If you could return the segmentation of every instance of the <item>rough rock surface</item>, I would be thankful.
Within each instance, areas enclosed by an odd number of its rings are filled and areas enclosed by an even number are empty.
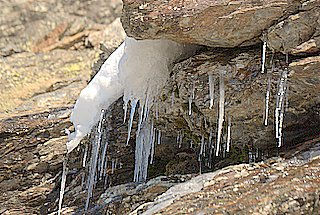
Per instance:
[[[98,50],[100,46],[107,54],[112,52],[124,39],[124,33],[119,18],[121,7],[121,1],[115,0],[105,2],[99,1],[74,2],[66,1],[32,1],[24,2],[12,0],[0,3],[0,7],[3,9],[0,15],[0,85],[0,118],[5,118],[11,116],[27,114],[49,110],[50,108],[65,107],[73,104],[80,91],[86,84],[90,77],[91,66],[98,58]]]
[[[127,34],[138,39],[153,39],[166,38],[185,43],[194,43],[207,46],[216,47],[236,47],[257,44],[261,39],[270,41],[270,48],[276,51],[288,52],[295,48],[299,45],[310,40],[314,40],[313,46],[317,46],[312,50],[318,50],[320,21],[319,10],[320,3],[318,0],[312,1],[285,0],[241,1],[226,0],[216,1],[199,0],[195,1],[185,0],[169,1],[163,0],[159,1],[149,0],[143,2],[135,0],[123,0],[124,4],[122,18],[123,25]]]
[[[277,154],[274,136],[273,114],[279,74],[289,67],[289,80],[288,106],[285,117],[284,147],[279,150],[280,155],[291,160],[276,159],[256,164],[235,166],[213,173],[203,189],[180,198],[161,212],[174,214],[187,208],[201,213],[198,208],[208,209],[207,213],[224,208],[250,213],[265,208],[270,209],[270,214],[278,212],[297,213],[317,211],[319,202],[319,159],[307,160],[319,154],[318,138],[319,132],[319,66],[318,1],[295,1],[239,2],[229,2],[229,10],[221,10],[227,8],[224,1],[198,1],[205,4],[192,5],[191,1],[152,1],[158,4],[137,4],[133,1],[125,1],[124,18],[130,13],[130,7],[141,7],[130,17],[135,19],[128,31],[134,32],[137,25],[144,28],[148,19],[134,18],[141,13],[147,15],[156,5],[159,10],[173,5],[162,17],[166,19],[165,23],[160,18],[154,20],[165,29],[171,24],[169,34],[165,31],[154,32],[158,25],[152,26],[137,36],[180,38],[185,42],[195,41],[207,45],[232,46],[256,44],[264,30],[270,48],[284,53],[289,52],[297,56],[289,56],[290,65],[286,65],[284,55],[274,56],[275,70],[271,75],[270,53],[267,54],[268,73],[261,75],[261,48],[257,46],[228,49],[202,49],[197,55],[177,63],[172,71],[171,79],[161,93],[158,104],[159,118],[156,123],[163,133],[162,144],[156,146],[155,161],[149,168],[149,178],[167,174],[144,184],[119,185],[133,180],[136,115],[129,147],[124,147],[127,136],[127,125],[123,124],[122,98],[110,107],[104,128],[108,133],[110,143],[107,166],[108,180],[98,182],[94,191],[90,207],[92,213],[118,214],[139,213],[157,202],[157,197],[173,185],[189,179],[192,175],[181,176],[176,174],[198,173],[200,168],[198,160],[199,144],[202,136],[207,140],[211,129],[215,137],[217,113],[219,68],[225,71],[224,79],[226,86],[226,119],[232,118],[232,149],[224,158],[214,158],[213,169],[201,167],[203,172],[229,165],[252,161],[252,153],[259,160]],[[0,154],[0,214],[54,214],[57,210],[62,162],[65,151],[66,129],[74,129],[68,119],[75,99],[90,78],[92,63],[98,59],[98,48],[104,51],[92,68],[96,72],[110,53],[122,40],[124,35],[119,19],[121,1],[32,1],[24,2],[11,0],[0,3],[3,10],[0,16],[0,126],[0,146],[3,150]],[[79,150],[74,150],[69,159],[66,191],[63,206],[63,214],[82,213],[87,193],[85,187],[89,168],[82,166],[85,149],[93,135],[84,140]],[[202,40],[211,21],[200,18],[214,10],[209,4],[219,4],[217,12],[228,13],[235,18],[221,20],[211,17],[224,32],[210,32],[212,41]],[[268,76],[272,79],[269,126],[263,127],[264,101]],[[194,37],[186,36],[188,31],[181,31],[180,25],[173,21],[191,22],[197,9],[198,18],[204,22],[195,30],[190,30]],[[215,107],[209,110],[208,77],[210,73],[215,79]],[[192,115],[188,114],[188,101],[194,85],[195,97],[192,101]],[[188,17],[183,17],[181,3],[191,4],[187,12]],[[177,134],[183,135],[181,149],[176,141]],[[222,195],[221,207],[211,200]],[[248,194],[249,201],[244,201],[238,193]],[[257,195],[260,195],[261,205],[255,205]],[[242,26],[245,20],[252,28]],[[250,190],[251,186],[242,186],[249,183],[256,190]],[[168,14],[174,14],[173,18],[167,19]],[[277,193],[279,187],[285,195]],[[195,144],[190,149],[190,140]],[[264,188],[273,192],[264,193]],[[294,156],[302,162],[292,160]]]
[[[149,202],[141,206],[131,214],[140,214],[144,211],[155,214],[175,214],[179,213],[192,214],[222,214],[226,213],[235,214],[318,214],[320,210],[320,182],[319,178],[320,174],[320,159],[319,154],[320,145],[318,141],[308,153],[314,153],[318,156],[305,157],[301,154],[296,157],[287,160],[276,158],[270,159],[264,162],[252,164],[243,164],[235,166],[231,166],[211,173],[204,174],[194,178],[187,182],[174,186],[165,193],[157,197],[154,202]]]

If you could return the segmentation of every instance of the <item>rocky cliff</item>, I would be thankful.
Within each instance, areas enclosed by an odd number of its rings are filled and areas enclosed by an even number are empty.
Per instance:
[[[128,126],[123,124],[123,103],[121,98],[110,107],[103,127],[109,141],[106,170],[108,177],[100,180],[96,185],[89,214],[139,214],[143,212],[162,214],[208,214],[229,212],[233,214],[319,214],[319,181],[320,87],[320,29],[320,2],[316,0],[214,1],[184,1],[124,0],[121,21],[127,34],[138,39],[154,39],[165,38],[180,42],[197,44],[203,46],[195,55],[172,65],[170,77],[165,88],[160,90],[158,101],[153,111],[156,127],[162,131],[162,143],[156,146],[154,164],[149,166],[149,183],[129,183],[133,180],[135,135],[133,131],[129,146],[125,146]],[[0,16],[0,93],[0,144],[3,149],[0,155],[0,184],[3,192],[0,196],[0,214],[55,214],[57,209],[63,157],[65,153],[66,129],[73,129],[69,119],[72,107],[80,91],[100,67],[102,63],[124,38],[124,33],[119,20],[122,5],[120,1],[32,1],[25,3],[10,1],[0,3],[3,12]],[[86,197],[86,184],[88,168],[83,166],[83,161],[90,162],[89,153],[92,134],[69,156],[66,194],[63,206],[63,214],[82,213]],[[204,153],[199,163],[200,146],[203,138],[206,147],[214,147],[218,130],[221,84],[224,83],[224,120],[220,153],[217,157]],[[226,152],[229,126],[231,133],[231,150]],[[281,127],[281,148],[276,137],[277,127]],[[275,114],[280,107],[283,119]],[[200,170],[208,173],[198,176]],[[133,130],[138,126],[134,121]]]

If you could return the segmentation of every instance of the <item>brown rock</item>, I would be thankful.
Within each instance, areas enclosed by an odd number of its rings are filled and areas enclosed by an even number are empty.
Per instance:
[[[122,22],[127,35],[139,39],[154,39],[165,38],[184,43],[192,43],[214,47],[234,47],[254,44],[258,42],[261,34],[275,23],[294,12],[296,12],[301,4],[299,1],[291,0],[237,1],[226,0],[218,1],[209,1],[205,0],[193,1],[169,1],[163,0],[159,1],[149,0],[143,2],[135,0],[124,0]]]
[[[320,11],[319,7],[315,7],[315,8],[295,14],[280,22],[274,26],[269,29],[267,35],[268,47],[272,50],[276,51],[280,51],[284,53],[290,53],[297,54],[302,52],[307,53],[317,52],[319,50],[318,39],[320,24]],[[311,38],[315,35],[315,39]]]

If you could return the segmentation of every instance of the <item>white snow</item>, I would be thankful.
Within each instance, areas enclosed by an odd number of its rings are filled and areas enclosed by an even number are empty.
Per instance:
[[[123,42],[119,47],[114,53],[112,53],[102,66],[100,70],[88,85],[87,87],[82,90],[78,99],[75,105],[70,119],[73,123],[75,128],[75,132],[69,135],[70,140],[67,144],[67,149],[69,153],[78,146],[82,138],[88,134],[93,126],[99,121],[99,116],[102,109],[105,109],[123,95],[124,87],[120,84],[119,75],[118,77],[119,72],[118,65],[121,58],[124,52],[125,45]]]
[[[143,107],[147,94],[154,98],[148,98],[148,111],[152,105],[154,99],[157,95],[157,90],[163,87],[169,76],[169,69],[172,65],[174,61],[183,57],[191,55],[196,49],[196,46],[190,45],[184,45],[168,40],[144,40],[138,41],[132,38],[127,37],[123,43],[110,56],[104,63],[99,71],[87,87],[83,89],[74,107],[71,118],[76,131],[69,135],[70,140],[67,144],[68,153],[78,146],[82,138],[88,134],[99,119],[99,114],[102,109],[106,109],[114,102],[123,95],[124,97],[124,108],[126,112],[128,102],[131,101],[131,105],[139,101]]]

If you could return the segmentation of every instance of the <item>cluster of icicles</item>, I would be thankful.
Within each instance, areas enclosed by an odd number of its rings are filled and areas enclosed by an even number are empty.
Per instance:
[[[144,89],[144,95],[139,98],[132,96],[124,96],[124,123],[127,119],[128,106],[130,102],[131,107],[128,119],[128,135],[126,143],[128,145],[131,135],[132,125],[137,107],[139,107],[139,120],[136,133],[135,161],[134,178],[134,182],[139,182],[146,181],[148,173],[148,165],[153,163],[156,143],[161,144],[161,131],[155,128],[153,118],[149,117],[151,111],[157,120],[159,110],[156,101],[158,89],[149,89],[150,85]],[[201,172],[201,165],[205,156],[209,157],[207,165],[211,168],[211,160],[213,155],[217,156],[221,155],[221,150],[223,158],[230,150],[231,144],[231,119],[225,120],[225,85],[224,76],[226,71],[221,71],[219,75],[219,93],[218,114],[216,138],[215,146],[213,143],[213,132],[211,128],[207,143],[204,136],[201,137],[200,148],[198,160],[200,164],[200,174]],[[103,134],[102,126],[106,116],[106,108],[101,108],[100,115],[94,140],[92,144],[92,150],[88,177],[86,185],[87,191],[87,198],[85,206],[86,211],[89,207],[90,199],[92,196],[93,189],[98,180],[105,179],[105,186],[107,182],[107,158],[106,154],[107,152],[108,142],[102,138]],[[287,83],[288,73],[286,68],[281,74],[278,85],[278,89],[276,97],[275,122],[275,126],[277,142],[278,147],[281,147],[283,135],[283,122],[287,98],[286,93],[288,88]],[[268,76],[267,88],[265,102],[264,126],[268,125],[269,106],[271,86],[271,74],[267,72]],[[64,195],[67,170],[67,165],[64,161],[60,193],[59,208],[59,215],[61,212],[63,195]],[[214,86],[215,80],[212,74],[209,74],[208,79],[210,103],[208,108],[212,109],[214,105],[214,97],[215,91]],[[188,114],[192,116],[192,103],[195,98],[195,83],[193,83],[192,90],[190,94],[188,102],[189,106]],[[266,42],[264,42],[262,53],[262,73],[266,72]],[[184,135],[180,130],[177,137],[177,145],[181,147]],[[226,141],[222,144],[223,129],[226,120]],[[85,168],[88,151],[88,146],[86,146],[83,161],[83,166]],[[112,173],[117,164],[112,161]],[[252,152],[249,156],[250,161],[254,158]],[[172,93],[172,106],[174,102],[174,93]],[[181,49],[175,55],[181,56]],[[191,140],[190,147],[193,147],[194,144]],[[189,48],[186,51],[195,50]],[[178,57],[170,57],[174,60]],[[275,69],[272,65],[272,71]],[[168,75],[165,80],[169,77]]]

